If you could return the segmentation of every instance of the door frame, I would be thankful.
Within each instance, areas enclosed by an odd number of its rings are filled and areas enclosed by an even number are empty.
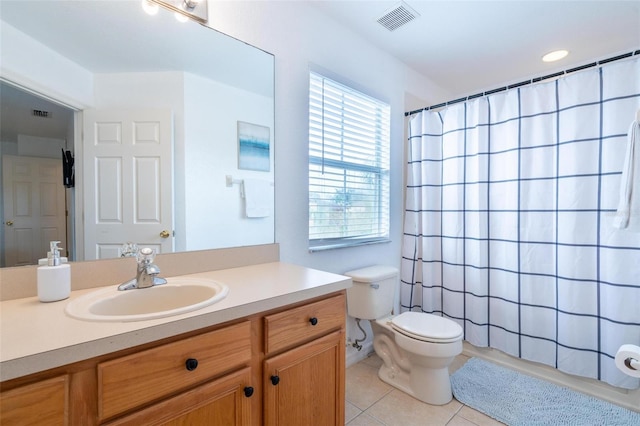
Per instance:
[[[80,176],[83,170],[82,157],[82,110],[90,107],[87,103],[75,97],[66,96],[53,88],[39,83],[21,74],[7,70],[3,70],[4,75],[0,76],[0,81],[10,85],[31,95],[36,96],[74,111],[73,125],[73,137],[69,142],[73,148],[74,156],[74,172],[76,176]],[[78,179],[70,195],[67,191],[66,207],[69,214],[67,218],[67,250],[72,254],[69,258],[70,261],[84,261],[83,248],[84,248],[83,215],[79,213],[83,204],[84,189],[82,181]],[[0,230],[0,237],[4,242],[4,230]],[[4,223],[4,214],[0,212],[1,218]]]
[[[72,232],[73,236],[70,241],[73,241],[68,245],[73,246],[74,261],[84,261],[84,213],[82,209],[84,201],[84,180],[75,178],[75,186],[73,194],[73,209],[69,219],[73,224]],[[83,176],[83,146],[82,142],[83,138],[83,115],[82,110],[76,109],[74,115],[74,135],[73,139],[74,153],[74,173],[77,178]]]

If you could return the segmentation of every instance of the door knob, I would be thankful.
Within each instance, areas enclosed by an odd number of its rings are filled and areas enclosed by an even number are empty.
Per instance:
[[[275,375],[272,375],[270,378],[272,385],[274,385],[274,386],[278,384],[280,380],[279,376]]]
[[[165,230],[164,230],[162,231],[161,231],[159,235],[160,235],[161,238],[168,238],[170,235],[169,231]]]
[[[5,222],[7,226],[12,226],[13,224],[13,222],[9,220],[10,221],[7,221]]]

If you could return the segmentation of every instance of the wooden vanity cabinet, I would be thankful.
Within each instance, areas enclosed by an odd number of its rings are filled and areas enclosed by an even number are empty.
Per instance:
[[[264,424],[268,426],[287,425],[323,426],[344,424],[345,372],[345,298],[343,294],[265,317],[265,338],[266,358],[264,365]]]
[[[14,388],[5,392],[0,393],[0,422],[3,426],[46,425],[68,425],[69,393],[69,375],[63,375]]]
[[[344,425],[345,323],[346,314],[345,295],[343,291],[331,295],[253,315],[242,320],[215,326],[156,344],[150,344],[2,383],[0,421],[1,425],[137,425],[282,425]]]
[[[182,393],[177,396],[113,421],[104,424],[108,426],[137,426],[144,425],[148,426],[157,425],[173,426],[188,425],[211,425],[248,426],[252,424],[250,397],[254,392],[252,387],[246,385],[251,382],[251,370],[246,368]]]
[[[344,419],[344,333],[337,331],[265,361],[266,380],[263,386],[265,395],[264,425],[301,425],[312,426],[343,425]]]
[[[98,414],[101,422],[126,412],[172,395],[181,393],[201,383],[249,365],[251,360],[251,329],[249,320],[226,327],[101,363],[97,365],[98,385]],[[250,384],[247,379],[246,386]]]

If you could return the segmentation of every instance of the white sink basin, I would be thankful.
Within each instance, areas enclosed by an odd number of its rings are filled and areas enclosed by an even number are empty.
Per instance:
[[[119,291],[115,285],[88,293],[70,301],[65,308],[67,315],[80,320],[110,322],[124,322],[148,320],[176,315],[200,309],[222,300],[228,294],[228,286],[212,280],[191,278],[167,278],[166,284],[143,289],[135,289]]]

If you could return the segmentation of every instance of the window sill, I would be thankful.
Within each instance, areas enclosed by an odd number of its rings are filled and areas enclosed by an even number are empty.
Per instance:
[[[356,240],[347,240],[325,241],[320,241],[313,245],[308,248],[310,253],[329,250],[352,247],[367,245],[386,243],[390,243],[392,239],[386,238],[376,238],[378,239]]]

